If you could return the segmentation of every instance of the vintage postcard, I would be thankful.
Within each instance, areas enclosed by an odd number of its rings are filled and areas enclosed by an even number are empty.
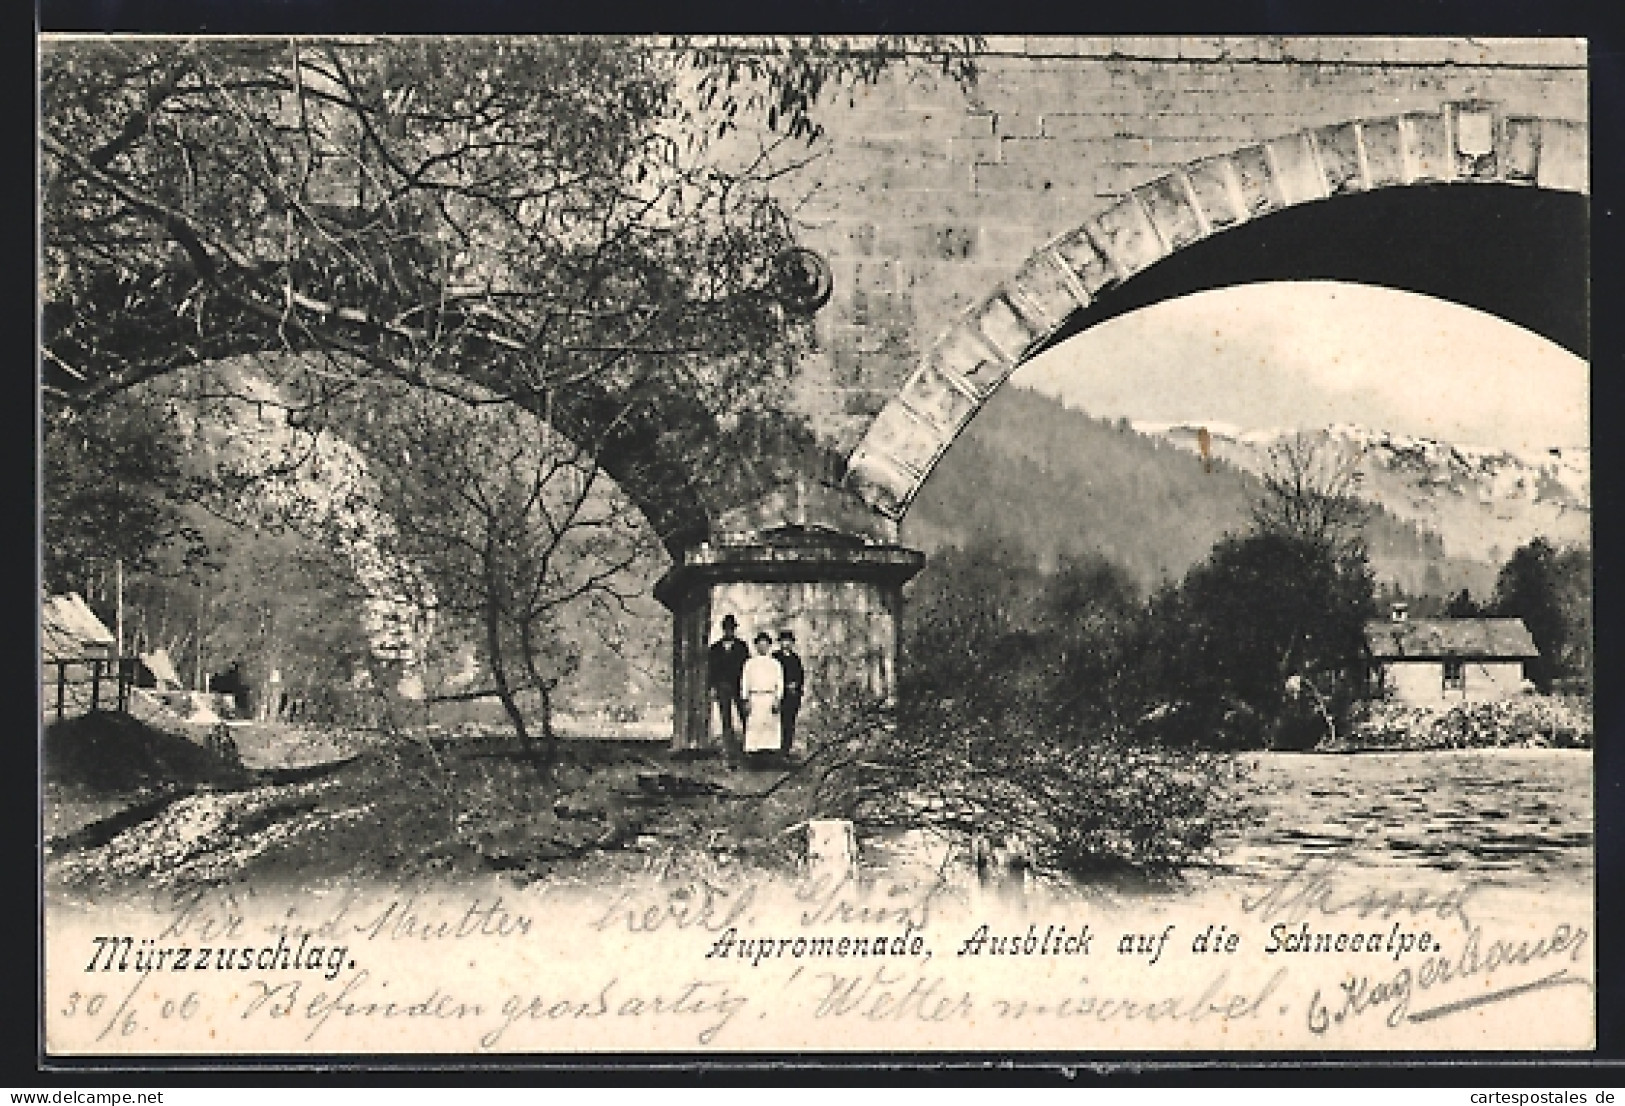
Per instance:
[[[140,37],[44,35],[40,47],[41,762],[47,1058],[689,1053],[1574,1050],[1595,1046],[1587,52],[1581,39],[1312,38]]]

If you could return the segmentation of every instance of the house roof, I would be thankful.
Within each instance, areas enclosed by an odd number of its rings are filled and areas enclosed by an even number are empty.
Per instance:
[[[42,603],[42,656],[46,662],[112,658],[116,651],[116,640],[114,635],[91,610],[78,592],[64,595],[47,596]]]
[[[1441,618],[1437,619],[1373,620],[1366,623],[1365,636],[1372,655],[1381,659],[1513,659],[1538,657],[1539,652],[1522,620],[1518,618]]]
[[[160,687],[180,689],[183,685],[166,649],[161,647],[149,653],[141,654],[140,660],[152,674]]]

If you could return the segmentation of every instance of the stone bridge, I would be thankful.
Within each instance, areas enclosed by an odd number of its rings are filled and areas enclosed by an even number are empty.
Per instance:
[[[939,458],[992,393],[1025,358],[1104,318],[1199,289],[1266,280],[1341,279],[1423,292],[1497,314],[1587,356],[1587,90],[1584,43],[1574,40],[1043,38],[990,40],[974,89],[942,79],[893,77],[825,110],[821,156],[796,176],[804,241],[831,262],[836,293],[818,320],[818,352],[802,367],[794,400],[826,449],[770,493],[712,517],[707,540],[682,553],[657,592],[675,614],[674,678],[679,746],[710,741],[703,655],[722,613],[736,613],[746,629],[792,627],[805,647],[813,695],[846,688],[884,696],[892,690],[902,589],[924,558],[898,545],[898,523]]]

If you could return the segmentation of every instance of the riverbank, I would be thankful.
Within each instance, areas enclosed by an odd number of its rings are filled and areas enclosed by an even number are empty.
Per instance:
[[[1480,748],[1590,748],[1595,740],[1590,704],[1581,699],[1529,694],[1503,700],[1421,706],[1383,699],[1358,706],[1349,729],[1335,742],[1324,742],[1319,750],[1330,752],[1379,750],[1410,751]]]
[[[244,881],[296,887],[355,878],[400,882],[502,878],[517,882],[604,883],[657,871],[703,873],[725,864],[792,873],[804,859],[803,773],[787,778],[783,770],[731,771],[716,760],[674,761],[664,747],[642,743],[563,742],[553,767],[537,766],[502,736],[438,740],[376,736],[370,747],[299,780],[209,764],[165,786],[108,760],[98,770],[145,785],[112,793],[67,789],[59,771],[48,789],[47,881],[54,893],[87,900],[143,887]],[[1376,879],[1448,873],[1533,892],[1592,884],[1591,757],[1583,750],[1497,748],[1366,752],[1356,756],[1286,753],[1237,754],[1238,767],[1246,767],[1242,828],[1224,838],[1215,864],[1188,872],[1186,883],[1265,879],[1308,857],[1349,856]],[[884,865],[888,849],[864,842],[864,863]]]

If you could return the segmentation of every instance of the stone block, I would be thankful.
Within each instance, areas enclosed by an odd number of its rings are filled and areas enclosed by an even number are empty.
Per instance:
[[[1044,111],[1042,125],[1044,134],[1059,137],[1095,137],[1093,123],[1068,121],[1090,116],[1114,116],[1131,118],[1151,112],[1176,112],[1173,92],[1161,95],[1146,89],[1129,87],[1093,91],[1070,102],[1047,105],[1051,110]]]
[[[1411,39],[1377,36],[1362,36],[1358,37],[1323,40],[1320,60],[1330,62],[1389,63],[1424,61],[1438,53],[1438,47],[1430,45],[1426,39]]]
[[[1184,59],[1180,63],[1159,67],[1154,87],[1169,90],[1181,94],[1234,89],[1239,86],[1246,88],[1256,87],[1258,83],[1248,79],[1254,73],[1254,67],[1238,65],[1227,59]]]
[[[1180,56],[1180,47],[1181,39],[1175,36],[1112,36],[1112,52],[1120,56],[1140,59],[1157,60],[1177,60]]]
[[[832,333],[832,337],[839,337],[842,345],[871,353],[876,352],[898,355],[907,353],[914,319],[911,297],[901,293],[882,293],[867,295],[856,293],[853,311],[838,333]]]
[[[1036,165],[1025,162],[1013,163],[1006,161],[998,164],[980,163],[972,166],[973,189],[978,193],[1026,193],[1051,189],[1055,186],[1056,167],[1051,165]]]
[[[1410,113],[1401,117],[1401,128],[1405,141],[1407,183],[1419,181],[1446,181],[1452,179],[1453,162],[1446,123],[1442,114],[1431,113]]]
[[[1576,66],[1585,64],[1584,40],[1573,38],[1482,38],[1441,40],[1440,53],[1434,60],[1465,65],[1533,65]]]
[[[939,138],[987,138],[993,136],[993,118],[991,114],[964,110],[911,110],[871,100],[860,99],[856,107],[848,108],[843,105],[834,105],[823,118],[827,133],[834,135],[839,143],[839,135],[863,135],[872,139],[893,138],[918,140],[923,134]]]
[[[1227,153],[1236,146],[1236,140],[1226,137],[1120,137],[1104,140],[1103,157],[1118,164],[1147,164],[1170,168],[1184,165],[1203,158]]]
[[[1312,132],[1328,191],[1333,195],[1362,191],[1367,187],[1362,161],[1358,125],[1353,123],[1317,129]]]
[[[1017,137],[1037,137],[1043,135],[1041,114],[1001,111],[996,113],[993,134],[1000,138]]]
[[[848,463],[847,485],[875,509],[895,519],[899,517],[919,482],[916,477],[896,464],[872,452],[860,444]]]
[[[983,339],[1010,364],[1018,363],[1029,346],[1043,335],[1041,328],[1023,316],[1016,308],[1007,294],[1001,291],[988,299],[975,313],[975,324]]]
[[[957,310],[940,313],[942,305],[955,301],[964,309],[979,300],[1007,274],[1016,262],[1011,261],[998,264],[965,263],[959,264],[942,264],[935,267],[930,279],[913,290],[918,321],[923,325],[936,320],[941,325],[925,330],[924,335],[940,334],[961,312]],[[1043,241],[1040,236],[1028,241],[1029,249],[1033,241]]]
[[[1141,164],[1125,165],[1112,163],[1102,165],[1095,169],[1092,175],[1094,195],[1101,198],[1119,199],[1133,190],[1158,179],[1167,173],[1167,167],[1155,164]]]
[[[1390,118],[1360,123],[1360,138],[1364,153],[1369,185],[1373,188],[1397,185],[1405,181],[1404,145],[1398,118]]]
[[[1036,247],[1044,242],[1048,236],[1043,228],[1026,221],[1026,213],[1022,212],[1022,222],[1011,222],[986,225],[979,229],[979,255],[991,266],[996,266],[999,270],[994,276],[995,282],[1033,255]],[[988,284],[981,289],[984,294]]]
[[[1589,118],[1588,90],[1582,85],[1554,82],[1538,102],[1527,106],[1528,113],[1546,117],[1582,123]]]
[[[936,457],[946,445],[950,437],[914,412],[902,400],[894,399],[881,410],[865,439],[866,447],[899,463],[922,478],[929,472]]]
[[[1168,95],[1165,107],[1163,94],[1148,94],[1146,105],[1142,110],[1147,114],[1185,114],[1216,118],[1232,116],[1285,116],[1289,118],[1274,134],[1287,133],[1296,129],[1295,120],[1305,112],[1314,110],[1314,104],[1306,100],[1301,92],[1262,85],[1256,89],[1236,88],[1217,90],[1198,90]]]
[[[1005,379],[1011,368],[1010,364],[991,349],[967,320],[963,320],[941,338],[928,355],[928,363],[940,371],[966,383],[977,396],[986,397]]]
[[[1533,184],[1537,181],[1540,146],[1540,119],[1510,117],[1505,121],[1504,144],[1505,154],[1502,166],[1502,177],[1509,182]]]
[[[1248,215],[1240,187],[1229,159],[1225,157],[1214,157],[1198,163],[1190,168],[1187,174],[1188,184],[1206,223],[1213,230],[1223,229],[1244,220]]]
[[[1585,193],[1589,193],[1589,176],[1587,132],[1585,127],[1574,123],[1545,120],[1541,124],[1540,147],[1537,180],[1541,187]]]
[[[1186,186],[1183,174],[1176,172],[1135,191],[1167,249],[1176,250],[1204,236],[1204,229],[1200,215]]]
[[[950,162],[945,155],[939,158],[918,157],[888,160],[873,167],[866,180],[867,186],[888,191],[910,190],[943,191],[958,189],[969,179],[970,168],[962,164]]]
[[[1022,36],[1022,53],[1029,58],[1048,57],[1075,57],[1079,55],[1080,39],[1076,36],[1064,36],[1042,35],[1040,36]]]
[[[975,138],[951,138],[947,140],[946,153],[949,161],[956,164],[995,163],[1001,159],[1001,139],[994,137],[979,137]]]
[[[1046,333],[1058,327],[1076,311],[1087,304],[1088,297],[1079,298],[1081,292],[1066,269],[1048,249],[1032,257],[1020,270],[1007,286],[1019,311]]]
[[[934,425],[945,438],[953,438],[980,404],[966,386],[956,383],[928,361],[911,374],[900,394],[903,402],[912,410]]]
[[[1115,265],[1094,238],[1087,226],[1077,228],[1054,245],[1054,254],[1064,262],[1084,292],[1092,297],[1118,280]]]
[[[1219,115],[1164,113],[1151,115],[1104,117],[1117,123],[1116,134],[1135,136],[1151,135],[1165,139],[1187,139],[1229,144],[1224,152],[1243,143],[1277,137],[1284,125],[1278,115],[1224,114]]]
[[[1245,211],[1249,219],[1280,208],[1286,201],[1276,181],[1266,148],[1260,144],[1238,150],[1228,158],[1239,188]]]
[[[990,104],[1029,114],[1048,105],[1072,103],[1085,99],[1094,92],[1109,90],[1112,86],[1111,75],[1107,67],[1074,62],[1062,65],[1045,65],[1036,59],[1027,59],[1027,63],[1019,66],[1007,65],[991,68],[977,82]]]
[[[1030,167],[1041,179],[1059,181],[1078,178],[1085,167],[1101,160],[1120,160],[1116,153],[1122,144],[1131,140],[1106,138],[1087,139],[1040,137],[1036,138],[1009,138],[1001,140],[1000,161],[1006,165]]]
[[[880,229],[873,223],[861,223],[846,228],[844,236],[848,251],[852,256],[863,257],[873,256],[876,251],[876,245]]]
[[[1141,203],[1132,194],[1101,213],[1094,224],[1100,243],[1112,259],[1120,278],[1126,279],[1163,257],[1162,244]]]
[[[1045,138],[1068,140],[1100,139],[1140,133],[1143,125],[1135,116],[1123,114],[1061,112],[1043,115],[1042,124]]]
[[[1318,37],[1300,36],[1282,36],[1277,39],[1283,60],[1291,62],[1318,62],[1321,58],[1322,45],[1324,40]]]
[[[1199,60],[1228,59],[1231,54],[1230,40],[1222,38],[1198,37],[1182,37],[1177,40],[1177,46],[1179,57],[1186,60]]]
[[[1327,186],[1312,145],[1306,134],[1300,134],[1266,143],[1273,164],[1275,180],[1280,189],[1285,204],[1291,205],[1323,198],[1327,195]]]

